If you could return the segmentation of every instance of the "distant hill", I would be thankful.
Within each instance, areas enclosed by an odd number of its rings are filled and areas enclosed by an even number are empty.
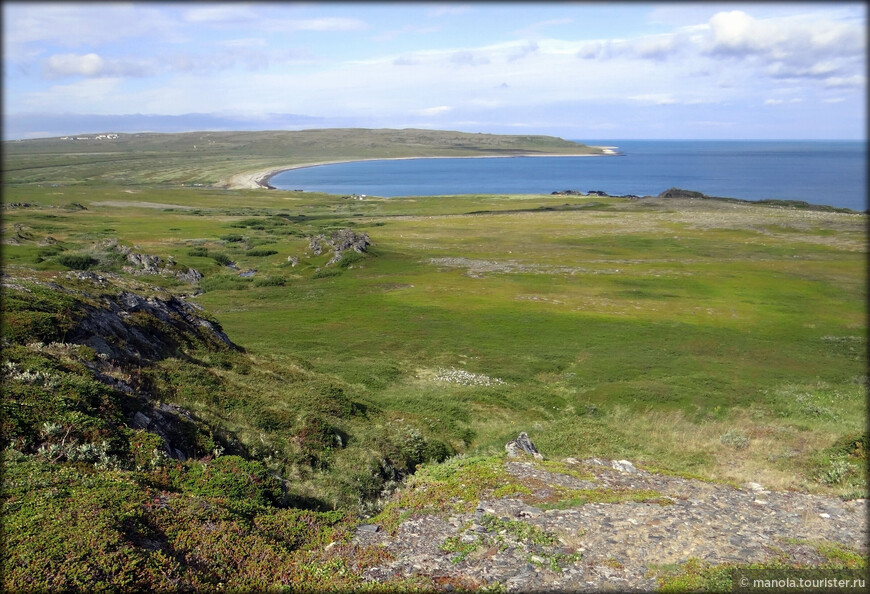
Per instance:
[[[61,137],[8,141],[3,142],[3,171],[5,183],[77,183],[103,181],[132,184],[147,183],[191,183],[214,184],[230,175],[242,172],[320,162],[374,158],[461,156],[506,156],[524,154],[605,154],[603,149],[550,136],[530,135],[503,135],[415,129],[383,129],[334,128],[293,131],[260,131],[160,133],[119,133],[110,129]]]

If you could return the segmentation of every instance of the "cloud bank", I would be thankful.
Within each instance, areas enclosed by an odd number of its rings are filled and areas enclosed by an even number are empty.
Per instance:
[[[274,113],[304,114],[321,122],[349,120],[394,127],[424,125],[493,131],[529,127],[573,133],[608,129],[623,134],[655,134],[657,127],[641,118],[664,118],[667,110],[692,108],[694,127],[681,126],[684,134],[708,134],[717,129],[748,137],[766,130],[784,137],[805,135],[810,130],[789,130],[797,121],[791,111],[774,132],[776,110],[800,110],[818,134],[828,127],[827,138],[863,131],[866,84],[866,8],[856,4],[742,5],[729,9],[697,3],[684,12],[651,6],[531,5],[386,5],[178,4],[75,5],[10,3],[4,6],[4,107],[9,113],[132,114],[232,113],[261,118]]]

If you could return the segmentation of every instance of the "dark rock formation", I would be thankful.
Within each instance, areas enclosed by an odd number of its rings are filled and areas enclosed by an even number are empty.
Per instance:
[[[320,233],[319,235],[309,238],[309,250],[316,256],[320,256],[323,250],[323,245],[326,241],[326,237]]]
[[[517,438],[508,442],[505,446],[505,449],[509,457],[518,457],[524,454],[530,455],[538,459],[543,459],[543,457],[538,451],[525,432],[521,432]]]
[[[68,334],[67,342],[87,345],[103,356],[121,362],[138,362],[151,361],[174,355],[180,348],[201,345],[218,349],[237,348],[226,335],[218,323],[206,319],[198,313],[194,306],[174,296],[167,299],[147,297],[127,291],[123,291],[116,295],[103,294],[96,300],[100,305],[82,302],[80,317]],[[95,280],[101,285],[106,281],[101,277]],[[58,285],[56,290],[67,291]]]
[[[352,249],[356,252],[361,253],[366,252],[368,247],[371,243],[369,236],[365,233],[356,234],[352,229],[343,229],[335,231],[331,234],[331,242],[335,251],[340,252],[348,249]]]
[[[670,188],[658,195],[658,198],[675,198],[702,199],[709,197],[700,192],[675,188]]]
[[[333,249],[333,256],[327,264],[332,264],[341,260],[343,251],[352,250],[358,253],[363,253],[367,251],[368,247],[371,243],[369,236],[365,233],[356,233],[352,229],[346,228],[332,232],[328,239],[322,234],[309,238],[309,249],[315,256],[323,253],[324,249],[329,248]]]
[[[124,255],[129,265],[121,267],[125,272],[135,275],[152,275],[173,276],[191,284],[198,284],[203,276],[198,270],[178,265],[171,257],[166,261],[155,255],[134,252],[130,247],[118,243],[118,239],[109,239],[98,242],[95,247],[96,250]]]
[[[142,429],[156,434],[162,438],[164,443],[164,453],[169,457],[183,461],[196,456],[195,447],[191,442],[191,436],[197,432],[197,422],[191,412],[173,404],[159,403],[143,410],[135,412],[130,420],[130,426],[137,429]]]

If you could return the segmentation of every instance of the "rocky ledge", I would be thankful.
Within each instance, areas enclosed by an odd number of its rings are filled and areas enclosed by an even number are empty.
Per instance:
[[[430,576],[438,583],[469,587],[496,586],[511,592],[596,591],[656,590],[661,569],[695,560],[711,565],[760,563],[775,559],[812,566],[825,562],[824,547],[834,546],[867,555],[867,500],[848,501],[794,492],[771,492],[754,483],[739,487],[647,472],[626,461],[564,459],[557,470],[529,456],[504,458],[505,471],[524,486],[519,492],[499,497],[481,497],[473,511],[436,514],[411,514],[393,533],[376,524],[362,525],[355,538],[355,545],[382,547],[386,562],[365,571],[366,580],[384,582],[419,575]],[[567,490],[589,495],[553,505],[553,494]]]
[[[67,337],[67,342],[87,345],[106,358],[121,362],[137,362],[160,359],[171,355],[180,347],[202,344],[215,348],[238,348],[230,340],[216,321],[209,320],[193,305],[175,296],[160,297],[143,295],[128,291],[121,291],[116,294],[104,293],[98,296],[90,295],[89,303],[82,301],[81,316]],[[69,273],[81,280],[93,283],[96,288],[106,284],[106,278],[98,274],[89,272]],[[57,291],[70,292],[63,287],[55,286]]]

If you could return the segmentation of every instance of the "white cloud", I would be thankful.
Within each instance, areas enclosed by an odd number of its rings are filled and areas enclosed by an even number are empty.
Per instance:
[[[658,105],[670,105],[678,102],[671,96],[667,94],[642,94],[626,97],[631,100],[646,103],[652,103]]]
[[[741,11],[716,13],[709,21],[709,32],[703,43],[702,51],[712,56],[727,57],[742,60],[754,60],[764,65],[771,76],[782,78],[825,78],[839,72],[860,68],[865,60],[866,36],[863,22],[839,22],[821,18],[810,19],[803,17],[756,19]]]
[[[90,76],[98,76],[102,73],[105,66],[105,61],[98,55],[94,53],[90,53],[85,55],[65,54],[61,55],[54,55],[49,58],[45,64],[48,76],[67,76],[71,75]]]
[[[691,113],[683,123],[725,120],[711,105],[757,112],[778,105],[798,113],[834,102],[826,96],[845,96],[854,110],[856,90],[866,87],[865,15],[839,17],[815,4],[812,19],[796,4],[783,11],[746,4],[731,10],[707,4],[668,28],[635,23],[633,29],[616,24],[598,39],[584,38],[593,27],[582,28],[582,6],[566,5],[565,18],[514,21],[531,23],[520,36],[516,30],[499,30],[495,17],[485,36],[460,37],[488,17],[483,6],[428,5],[413,15],[399,11],[380,21],[381,11],[321,9],[318,5],[201,4],[120,5],[105,4],[105,19],[87,5],[52,6],[44,11],[18,9],[19,17],[7,24],[4,51],[12,35],[21,40],[5,58],[7,108],[25,111],[38,104],[47,108],[52,91],[60,110],[78,104],[95,113],[171,113],[232,111],[294,113],[377,122],[426,118],[441,122],[525,122],[533,126],[557,117],[542,105],[563,105],[559,126],[580,126],[579,119],[590,119],[578,105],[609,105],[596,117],[624,121],[634,111]],[[430,9],[442,17],[474,11],[459,18],[426,22]],[[555,40],[539,34],[546,26],[568,37]],[[79,80],[71,85],[53,85],[44,78]],[[390,46],[373,42],[403,37]],[[554,29],[571,21],[578,27]],[[845,109],[826,105],[829,112]],[[656,109],[675,104],[679,109]]]
[[[431,107],[419,110],[415,112],[417,115],[428,116],[440,115],[441,114],[446,113],[452,110],[452,108],[448,106],[438,106],[434,107]]]
[[[266,40],[262,38],[241,38],[237,39],[218,40],[218,45],[225,47],[236,48],[252,48],[250,47],[262,48],[267,46]]]
[[[866,87],[866,77],[863,75],[857,74],[847,77],[832,77],[825,80],[823,85],[827,88],[859,88]]]
[[[449,5],[446,4],[442,5],[438,5],[426,11],[426,16],[433,18],[448,16],[455,16],[468,13],[471,9],[471,7],[467,5]]]
[[[95,53],[81,54],[54,54],[43,62],[43,75],[47,78],[58,78],[72,76],[86,77],[125,76],[139,77],[153,74],[154,70],[152,65],[138,60],[107,60]]]
[[[4,26],[3,30],[4,58],[16,57],[27,44],[48,42],[70,48],[86,45],[106,45],[121,40],[147,37],[152,44],[158,41],[173,41],[179,39],[180,22],[159,7],[146,4],[80,3],[8,2],[3,5]]]
[[[512,54],[507,59],[512,62],[523,58],[539,50],[539,45],[533,41],[528,43],[524,46],[518,49],[516,53]]]
[[[391,41],[403,35],[419,35],[437,33],[443,29],[439,26],[432,26],[406,25],[406,26],[388,31],[372,37],[373,41],[382,42]]]
[[[818,14],[796,14],[785,17],[756,18],[741,10],[715,12],[704,24],[685,26],[670,33],[632,38],[588,40],[581,43],[576,52],[577,57],[586,62],[606,61],[627,63],[639,60],[653,60],[659,73],[688,81],[695,78],[687,68],[691,65],[693,71],[716,72],[720,81],[728,81],[726,88],[737,94],[743,89],[759,86],[762,80],[772,80],[777,84],[797,82],[806,85],[817,85],[816,80],[826,87],[858,87],[866,82],[862,73],[866,67],[866,36],[864,19],[837,20]],[[647,67],[637,63],[636,69],[639,73]]]
[[[237,24],[241,22],[253,21],[258,19],[257,13],[250,5],[224,4],[225,5],[200,6],[185,11],[183,18],[187,21],[195,23],[200,23]]]
[[[461,50],[453,53],[449,59],[452,64],[459,66],[477,66],[491,63],[490,60],[486,57],[476,52],[467,50]]]
[[[363,30],[367,28],[367,24],[361,20],[349,18],[332,17],[324,18],[293,20],[283,21],[283,27],[295,30],[304,31],[316,31],[325,32],[327,31],[340,32]]]
[[[89,78],[64,85],[54,85],[43,91],[33,92],[24,94],[23,101],[31,112],[38,112],[42,111],[56,113],[60,112],[77,113],[124,113],[119,108],[123,108],[124,100],[119,94],[119,89],[123,79],[104,77],[102,78]],[[134,105],[132,97],[125,97],[129,104]],[[58,96],[63,98],[63,102],[60,106],[57,101]]]

